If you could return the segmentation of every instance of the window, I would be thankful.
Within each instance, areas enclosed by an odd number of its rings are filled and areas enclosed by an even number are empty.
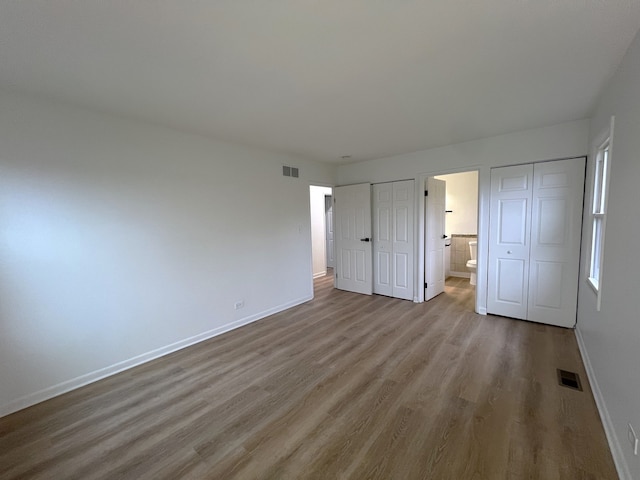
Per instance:
[[[607,205],[608,189],[608,180],[610,168],[612,137],[613,133],[613,116],[608,130],[598,137],[594,150],[593,191],[591,210],[592,231],[591,242],[591,251],[588,275],[588,281],[597,293],[597,308],[600,309],[600,304],[602,285],[602,272]]]

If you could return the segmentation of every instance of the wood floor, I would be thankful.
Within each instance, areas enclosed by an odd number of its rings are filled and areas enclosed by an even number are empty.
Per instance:
[[[473,291],[464,278],[450,281],[444,294],[425,304],[333,290],[330,276],[316,280],[316,296],[313,301],[1,419],[0,424],[0,479],[370,479],[613,479],[617,477],[572,331],[498,317],[473,314]],[[556,367],[579,372],[585,391],[574,391],[557,384]]]

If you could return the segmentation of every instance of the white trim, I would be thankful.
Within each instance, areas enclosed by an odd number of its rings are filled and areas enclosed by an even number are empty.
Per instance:
[[[425,297],[424,293],[425,273],[425,257],[424,253],[425,247],[425,209],[424,192],[428,175],[418,175],[415,179],[415,197],[414,214],[415,223],[414,238],[416,239],[415,246],[415,256],[416,264],[414,270],[414,277],[415,291],[417,298],[417,303],[423,303]]]
[[[326,276],[327,274],[326,269],[325,271],[316,273],[317,274],[313,274],[313,277],[314,279]]]
[[[479,170],[478,175],[478,210],[477,247],[476,286],[476,313],[487,315],[488,285],[488,274],[490,211],[491,168],[484,168]]]
[[[131,358],[60,383],[33,393],[26,395],[0,407],[0,418],[28,407],[79,388],[145,363],[235,329],[306,302],[313,299],[313,295],[303,297],[232,322],[216,328],[162,347],[153,350]]]
[[[595,138],[590,147],[590,152],[593,159],[593,166],[591,175],[589,189],[590,187],[589,217],[591,225],[589,241],[589,252],[585,270],[587,273],[587,282],[594,288],[596,295],[596,310],[600,312],[601,308],[604,272],[604,250],[606,231],[607,215],[607,209],[610,186],[610,177],[614,136],[615,116],[611,116],[608,128],[603,129]],[[601,149],[607,143],[609,149],[608,160],[603,173],[604,179],[602,187],[604,190],[604,213],[594,214],[593,208],[595,193],[594,187],[595,183],[595,171],[597,164],[597,159]],[[594,240],[593,235],[593,220],[596,216],[602,218],[601,229],[599,267],[599,278],[596,286],[590,279],[592,269]]]
[[[464,278],[470,278],[471,275],[470,272],[466,272],[450,271],[450,275],[451,277]]]
[[[595,401],[604,429],[616,468],[618,475],[621,480],[633,480],[627,463],[624,456],[623,451],[617,437],[601,391],[597,382],[593,368],[587,353],[587,350],[581,333],[578,327],[575,328],[575,335],[579,349]]]

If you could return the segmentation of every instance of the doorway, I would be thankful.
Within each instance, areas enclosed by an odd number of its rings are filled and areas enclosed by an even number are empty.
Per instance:
[[[323,186],[310,185],[310,209],[311,231],[312,269],[312,276],[314,279],[328,275],[333,275],[334,260],[335,256],[333,242],[333,191],[331,187]]]
[[[425,301],[443,292],[452,292],[460,288],[471,288],[475,297],[475,277],[477,270],[478,204],[479,172],[475,170],[432,176],[425,181],[425,192],[429,191],[428,184],[434,189],[433,195],[425,195],[425,250],[424,254],[425,264]],[[442,203],[439,197],[444,197],[444,207]]]

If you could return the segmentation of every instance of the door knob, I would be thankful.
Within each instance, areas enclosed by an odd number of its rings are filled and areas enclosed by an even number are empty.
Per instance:
[[[370,242],[370,238],[368,237],[364,238],[361,238],[360,241],[366,242]]]

